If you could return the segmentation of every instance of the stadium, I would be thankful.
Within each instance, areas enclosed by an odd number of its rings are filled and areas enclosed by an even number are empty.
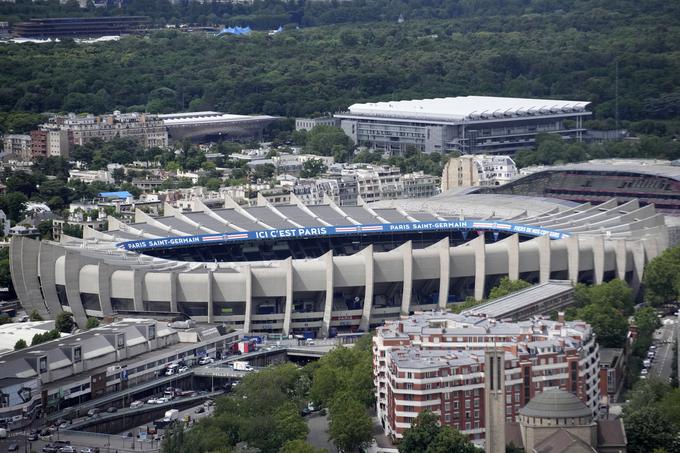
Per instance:
[[[594,284],[620,277],[638,289],[645,264],[670,245],[664,217],[652,205],[640,206],[636,200],[620,203],[615,198],[595,205],[546,198],[505,195],[440,195],[430,199],[381,202],[376,204],[340,207],[332,203],[306,206],[293,195],[289,205],[271,205],[261,196],[257,206],[244,207],[227,198],[222,208],[209,208],[197,199],[191,211],[183,211],[166,204],[163,216],[154,217],[137,210],[134,223],[126,224],[110,217],[108,232],[85,229],[82,239],[63,236],[60,242],[40,241],[26,237],[13,237],[10,247],[12,278],[17,295],[28,312],[34,309],[49,318],[63,311],[71,312],[79,326],[84,326],[88,316],[138,315],[163,317],[188,316],[199,322],[223,323],[250,332],[327,336],[365,330],[417,310],[431,310],[472,297],[480,299],[504,276],[536,283],[558,278]]]

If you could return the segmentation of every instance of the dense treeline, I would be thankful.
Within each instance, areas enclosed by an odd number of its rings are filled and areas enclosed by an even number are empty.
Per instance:
[[[623,121],[654,120],[644,127],[654,134],[675,134],[680,103],[680,60],[676,57],[680,42],[679,7],[672,2],[655,6],[646,1],[644,15],[630,2],[615,2],[616,6],[593,1],[567,6],[557,3],[528,2],[523,15],[485,15],[483,7],[449,20],[386,22],[287,30],[275,36],[257,33],[249,37],[218,38],[174,31],[158,32],[149,37],[134,37],[93,46],[72,43],[4,45],[0,66],[0,111],[29,112],[66,111],[99,113],[116,109],[158,112],[211,109],[233,112],[298,116],[337,111],[361,101],[474,94],[585,99],[593,102],[596,119],[614,118],[616,65],[618,61],[619,118]],[[333,7],[316,2],[303,8],[324,8],[338,16],[346,8],[360,8],[360,1]],[[406,12],[424,14],[429,9],[477,2],[423,4],[420,9],[414,7]],[[272,2],[270,11],[291,6]],[[381,9],[382,2],[370,2],[371,7]],[[389,8],[398,15],[399,4]],[[499,12],[517,3],[509,2]],[[360,20],[350,17],[347,22]]]

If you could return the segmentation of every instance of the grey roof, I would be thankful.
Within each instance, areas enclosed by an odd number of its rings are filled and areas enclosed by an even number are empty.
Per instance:
[[[497,318],[501,319],[521,309],[535,304],[547,299],[573,291],[573,286],[569,281],[551,280],[551,281],[531,287],[471,308],[462,312],[465,315],[482,315],[491,318]]]
[[[527,405],[520,409],[519,414],[525,416],[543,418],[567,418],[592,417],[591,410],[579,399],[573,394],[560,389],[548,389],[533,398]]]
[[[623,349],[619,348],[599,348],[600,358],[600,366],[608,367],[612,366],[617,359],[623,355]]]
[[[593,160],[586,162],[554,166],[547,166],[538,171],[562,171],[566,170],[575,171],[594,171],[612,173],[629,173],[642,174],[669,178],[680,181],[680,166],[671,165],[670,161],[643,159],[603,159],[601,160]]]
[[[223,224],[216,219],[207,214],[203,212],[192,212],[183,214],[189,219],[198,223],[202,226],[209,229],[213,230],[219,233],[226,232],[232,232],[237,231]]]

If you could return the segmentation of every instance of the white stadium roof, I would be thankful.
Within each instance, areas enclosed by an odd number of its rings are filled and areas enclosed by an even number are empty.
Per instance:
[[[231,114],[209,111],[200,112],[180,113],[158,115],[159,119],[163,120],[164,124],[168,126],[176,126],[198,124],[202,124],[223,123],[245,121],[267,119],[274,119],[275,117],[264,115],[243,115]]]
[[[426,118],[453,121],[488,119],[522,116],[544,115],[579,112],[584,112],[589,102],[562,100],[516,98],[477,96],[460,96],[454,97],[414,100],[394,101],[358,104],[354,104],[349,107],[349,115],[413,118]]]

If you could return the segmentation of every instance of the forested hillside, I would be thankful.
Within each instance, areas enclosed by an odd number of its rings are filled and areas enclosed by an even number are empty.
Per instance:
[[[355,102],[471,94],[562,98],[592,101],[596,119],[615,117],[615,74],[618,61],[620,119],[626,121],[655,120],[647,125],[651,132],[675,133],[680,109],[680,7],[676,2],[530,1],[518,2],[361,1],[336,4],[267,2],[235,12],[258,15],[269,4],[268,12],[299,8],[311,22],[353,22],[348,24],[286,30],[272,37],[260,32],[247,37],[217,37],[168,31],[96,45],[80,45],[70,42],[47,44],[0,44],[0,111],[27,112],[65,111],[98,113],[115,109],[161,112],[183,110],[214,109],[232,112],[299,116],[340,110]],[[130,0],[130,13],[143,13],[144,4],[152,11],[159,3]],[[399,25],[393,18],[403,9],[406,21]],[[412,17],[446,17],[450,19],[417,20]],[[491,15],[496,11],[520,12]],[[365,23],[364,19],[386,19]],[[322,18],[334,14],[334,20]]]

